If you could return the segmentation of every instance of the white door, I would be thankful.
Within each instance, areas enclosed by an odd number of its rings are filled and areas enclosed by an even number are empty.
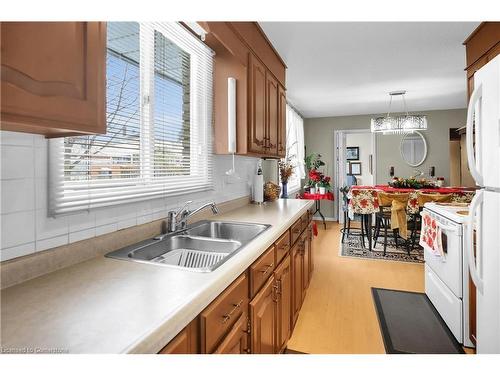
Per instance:
[[[500,353],[500,235],[500,193],[480,189],[471,203],[469,220],[474,220],[476,232],[476,253],[474,257],[473,246],[468,246],[468,260],[470,273],[477,290],[477,353]],[[469,225],[468,234],[468,241],[472,240],[472,225]]]

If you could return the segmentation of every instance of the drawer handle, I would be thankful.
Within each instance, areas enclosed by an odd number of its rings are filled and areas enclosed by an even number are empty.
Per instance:
[[[260,272],[264,274],[262,275],[266,275],[269,271],[269,270],[273,268],[274,264],[274,263],[269,264],[271,265],[267,265],[265,270],[261,270]]]
[[[223,319],[222,322],[223,324],[230,320],[232,316],[236,311],[236,310],[240,308],[243,302],[243,300],[240,300],[237,304],[233,304],[233,309],[227,314],[223,315]]]
[[[295,229],[294,228],[293,233],[300,233],[300,228],[299,229]]]
[[[287,244],[283,244],[285,245],[282,245],[278,248],[285,250],[289,249],[289,245]]]

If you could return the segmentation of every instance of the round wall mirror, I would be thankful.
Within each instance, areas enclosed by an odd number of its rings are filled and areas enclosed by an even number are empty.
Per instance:
[[[416,167],[420,165],[425,161],[427,154],[427,146],[426,141],[423,135],[420,132],[416,131],[415,132],[406,134],[402,137],[400,145],[400,150],[402,158],[409,166]]]

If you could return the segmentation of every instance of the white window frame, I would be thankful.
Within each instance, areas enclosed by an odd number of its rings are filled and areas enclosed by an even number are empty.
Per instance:
[[[293,175],[290,178],[288,182],[288,194],[294,194],[301,190],[301,182],[305,177],[304,159],[305,147],[303,121],[302,117],[288,104],[286,106],[286,131],[287,135],[286,140],[286,157],[290,157],[289,153],[295,156],[294,164],[295,166]],[[292,148],[295,149],[292,153]],[[296,145],[292,144],[296,142]]]
[[[179,195],[214,189],[212,158],[212,82],[213,52],[179,23],[158,23],[140,23],[140,97],[141,101],[140,118],[140,177],[131,179],[90,179],[83,181],[66,181],[64,175],[64,139],[51,139],[49,150],[49,216],[101,207]],[[158,178],[154,178],[154,80],[155,76],[154,53],[154,34],[155,30],[161,33],[168,39],[190,55],[190,175],[171,176]]]

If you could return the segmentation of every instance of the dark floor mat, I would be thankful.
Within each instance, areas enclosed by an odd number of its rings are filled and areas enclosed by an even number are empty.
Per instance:
[[[377,288],[372,288],[372,293],[383,338],[385,349],[388,354],[464,354],[463,348],[457,341],[427,296],[423,293],[409,292]]]

